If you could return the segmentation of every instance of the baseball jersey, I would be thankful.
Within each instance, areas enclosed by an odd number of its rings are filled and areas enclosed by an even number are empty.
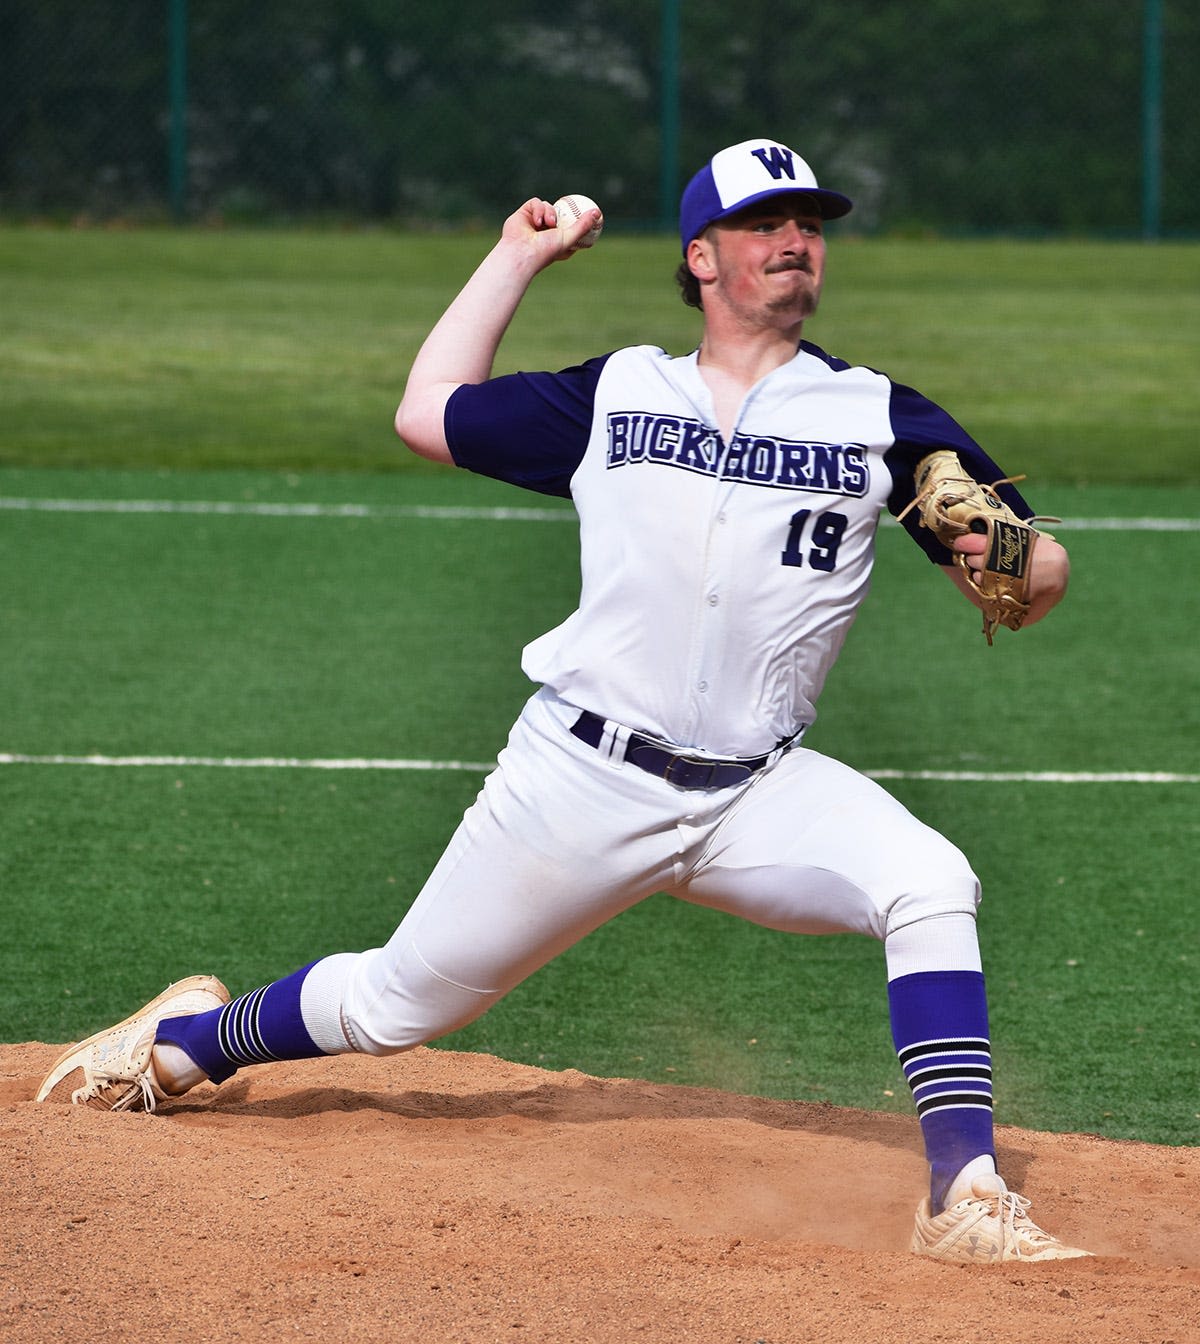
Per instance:
[[[745,397],[729,440],[723,439],[695,353],[677,358],[652,345],[626,348],[556,373],[520,373],[458,388],[447,403],[444,432],[457,465],[537,491],[572,498],[580,519],[581,594],[577,611],[524,649],[522,670],[569,703],[696,753],[747,757],[767,752],[814,721],[819,694],[869,586],[877,526],[885,508],[898,514],[913,497],[913,467],[936,446],[952,448],[975,478],[991,482],[1004,474],[945,410],[879,372],[846,364],[804,341],[794,358],[758,382]],[[952,558],[911,511],[903,523],[932,560],[947,565]],[[1011,507],[1025,519],[1033,513],[1013,487],[1001,487]]]

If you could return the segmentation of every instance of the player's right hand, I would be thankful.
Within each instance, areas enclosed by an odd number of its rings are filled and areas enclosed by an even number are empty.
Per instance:
[[[561,229],[552,203],[540,198],[530,198],[505,221],[502,233],[502,241],[519,245],[536,258],[540,268],[559,260],[567,259],[575,254],[579,240],[584,237],[596,221],[599,211],[589,211],[567,229]]]

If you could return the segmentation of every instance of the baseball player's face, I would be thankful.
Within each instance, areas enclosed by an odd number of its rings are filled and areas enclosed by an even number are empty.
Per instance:
[[[716,291],[724,302],[747,315],[757,311],[765,321],[801,321],[817,310],[826,265],[822,218],[811,211],[811,202],[802,197],[780,196],[752,206],[715,225],[709,232]]]

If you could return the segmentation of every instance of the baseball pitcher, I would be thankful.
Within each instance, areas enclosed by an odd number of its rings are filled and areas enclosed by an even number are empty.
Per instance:
[[[598,207],[565,224],[545,199],[527,200],[427,338],[412,367],[395,428],[416,454],[572,501],[579,515],[582,583],[577,610],[524,649],[523,668],[537,688],[437,866],[386,946],[322,957],[283,979],[233,999],[215,977],[197,976],[170,987],[127,1020],[64,1052],[42,1085],[38,1099],[146,1111],[205,1079],[220,1083],[242,1066],[333,1052],[394,1053],[431,1041],[470,1022],[560,951],[657,891],[794,934],[855,932],[883,942],[892,1038],[913,1096],[929,1164],[930,1186],[917,1211],[911,1249],[947,1261],[1049,1260],[1085,1255],[1041,1229],[995,1168],[988,1013],[975,918],[980,885],[965,856],[868,778],[803,744],[823,686],[869,585],[878,522],[887,510],[982,614],[986,637],[1042,619],[1066,593],[1069,564],[1064,547],[1038,528],[1015,485],[945,410],[882,373],[843,362],[802,338],[823,290],[827,224],[852,210],[790,147],[764,138],[721,149],[688,183],[680,207],[682,296],[702,318],[698,348],[678,358],[651,344],[615,350],[565,370],[492,377],[493,358],[534,277],[596,237]]]

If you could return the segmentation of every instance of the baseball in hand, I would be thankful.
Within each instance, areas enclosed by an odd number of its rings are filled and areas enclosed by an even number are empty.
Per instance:
[[[585,195],[578,193],[573,193],[559,198],[554,204],[559,229],[565,231],[578,221],[587,211],[598,208],[595,202]],[[603,216],[591,228],[575,245],[575,249],[592,247],[599,237],[603,227]]]

